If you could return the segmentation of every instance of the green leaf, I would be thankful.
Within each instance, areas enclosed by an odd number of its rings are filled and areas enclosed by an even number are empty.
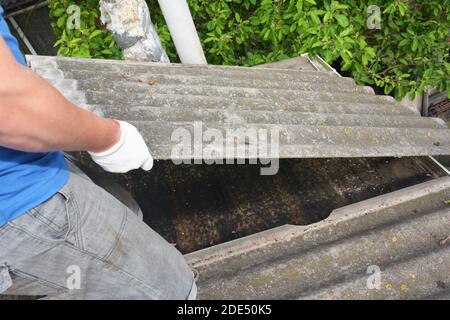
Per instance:
[[[365,47],[365,49],[364,49],[367,55],[371,58],[377,57],[376,56],[375,50],[371,47]]]
[[[96,37],[102,34],[104,32],[101,30],[95,30],[94,33],[93,31],[89,37],[89,40],[91,40]]]
[[[337,17],[335,17],[338,22],[340,26],[344,27],[344,28],[348,26],[349,22],[347,17],[345,15],[339,14],[337,15],[335,16]]]
[[[415,52],[417,50],[418,46],[418,42],[417,38],[414,38],[411,49]]]
[[[323,45],[324,44],[320,41],[318,41],[314,43],[311,47],[312,48],[319,47]]]
[[[368,63],[368,59],[366,55],[362,55],[362,63],[365,67]]]
[[[339,34],[340,37],[345,37],[352,33],[353,31],[353,29],[352,28],[348,28],[346,29]]]
[[[56,10],[52,11],[52,16],[56,17],[60,17],[67,11],[63,8],[57,8],[59,9],[54,9]]]
[[[399,3],[398,9],[399,9],[400,16],[404,16],[405,15],[406,7],[403,3]]]
[[[341,56],[345,63],[345,64],[349,65],[351,64],[351,60],[347,53],[345,52],[341,52]]]
[[[325,23],[329,21],[329,19],[330,21],[332,17],[332,13],[331,12],[327,12],[324,16],[323,20],[324,22]]]
[[[315,10],[310,12],[310,16],[315,24],[318,25],[321,23],[320,18],[319,19],[318,15]]]
[[[61,45],[63,41],[61,38],[59,39],[55,42],[55,43],[53,47],[57,47]]]
[[[78,43],[82,42],[82,39],[80,38],[74,38],[76,39],[71,39],[73,40],[69,41],[69,47],[73,47],[77,45]]]
[[[403,47],[409,44],[410,40],[408,38],[404,38],[406,39],[401,40],[398,45],[400,46],[398,47]]]
[[[302,12],[303,10],[303,0],[298,0],[296,6],[297,12]]]
[[[61,16],[57,21],[57,25],[59,28],[63,28],[65,26],[66,22],[66,18],[65,16]]]

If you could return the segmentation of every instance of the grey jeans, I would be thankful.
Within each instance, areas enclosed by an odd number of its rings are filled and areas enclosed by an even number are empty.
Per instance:
[[[54,197],[20,217],[0,228],[0,293],[8,295],[23,295],[44,296],[49,299],[193,299],[197,293],[192,271],[181,254],[148,226],[132,211],[104,190],[96,185],[80,170],[70,162],[70,177],[68,182]]]

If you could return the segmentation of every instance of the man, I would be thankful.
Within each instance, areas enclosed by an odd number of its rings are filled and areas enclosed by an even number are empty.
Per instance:
[[[87,150],[95,161],[106,170],[112,172],[125,172],[139,168],[150,170],[153,165],[153,160],[143,138],[133,126],[125,122],[103,119],[72,104],[46,82],[23,65],[25,61],[3,18],[3,10],[0,5],[0,293],[11,295],[37,295],[52,299],[191,299],[195,297],[196,289],[192,272],[179,252],[143,223],[138,216],[103,189],[97,186],[79,169],[72,163],[66,160],[60,150],[67,151]]]

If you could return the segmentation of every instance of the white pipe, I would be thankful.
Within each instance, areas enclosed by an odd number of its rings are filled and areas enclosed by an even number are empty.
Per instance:
[[[194,24],[193,19],[186,0],[158,0],[161,9],[175,45],[179,58],[183,64],[207,64],[203,49]]]

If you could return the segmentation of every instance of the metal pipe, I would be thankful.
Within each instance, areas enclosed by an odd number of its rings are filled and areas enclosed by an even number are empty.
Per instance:
[[[174,43],[179,57],[183,64],[208,64],[199,38],[194,24],[193,19],[186,0],[158,0],[160,6]]]
[[[432,156],[428,156],[431,160],[443,170],[446,174],[450,176],[450,171],[442,164],[435,158]]]
[[[48,5],[48,0],[41,2],[32,5],[26,8],[20,10],[14,11],[5,15],[4,18],[7,19],[11,17],[15,17],[15,16],[23,14],[43,7]]]
[[[16,21],[14,17],[10,17],[8,20],[12,26],[16,31],[23,42],[32,55],[37,55],[37,53],[26,36],[25,34]]]

